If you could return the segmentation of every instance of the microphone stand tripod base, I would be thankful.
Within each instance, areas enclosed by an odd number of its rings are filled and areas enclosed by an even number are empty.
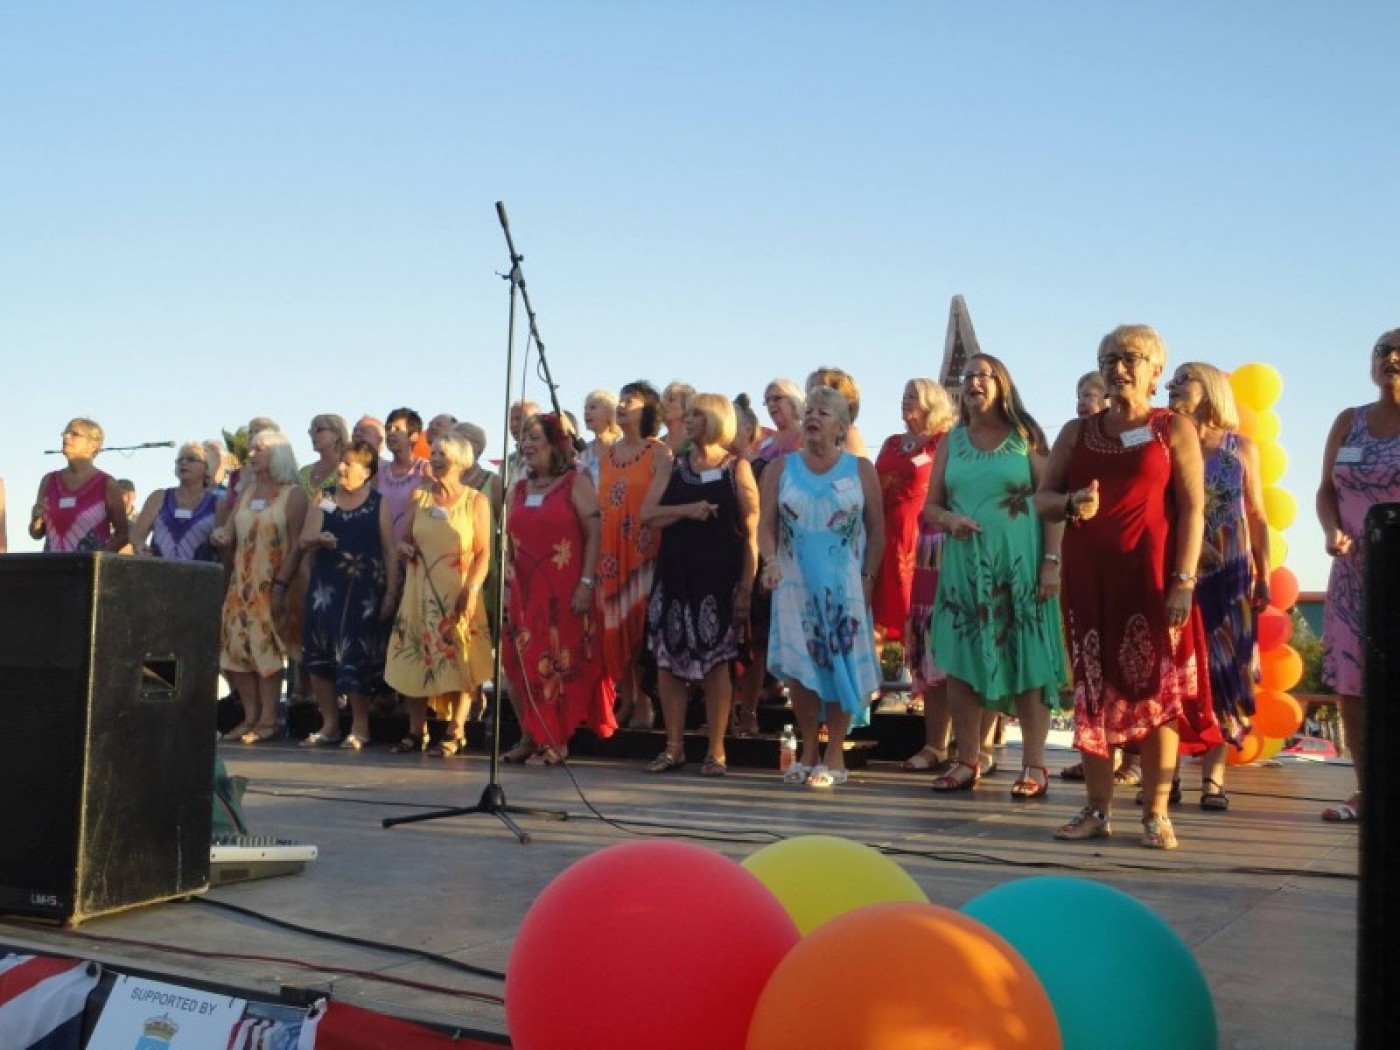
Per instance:
[[[517,838],[522,845],[531,842],[530,835],[517,825],[510,814],[564,822],[569,818],[566,812],[550,810],[539,810],[526,807],[513,806],[507,803],[502,785],[497,782],[490,782],[486,786],[478,803],[474,806],[449,808],[402,817],[382,819],[382,827],[388,828],[403,824],[435,819],[476,814],[495,815]]]

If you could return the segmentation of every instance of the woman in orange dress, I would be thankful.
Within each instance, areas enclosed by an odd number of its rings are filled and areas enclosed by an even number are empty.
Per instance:
[[[616,419],[623,435],[601,455],[599,494],[601,517],[601,548],[597,577],[603,616],[603,640],[606,670],[619,687],[622,718],[630,715],[629,728],[650,729],[655,715],[652,700],[642,691],[639,662],[645,646],[647,611],[658,544],[656,531],[641,522],[641,505],[657,473],[669,476],[673,456],[664,444],[656,438],[661,418],[661,397],[648,382],[638,381],[626,385],[620,391]]]

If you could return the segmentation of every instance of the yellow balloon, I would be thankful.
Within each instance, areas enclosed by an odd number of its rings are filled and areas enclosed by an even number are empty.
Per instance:
[[[1268,529],[1270,549],[1269,564],[1271,571],[1282,567],[1286,562],[1288,554],[1288,544],[1286,539],[1280,531],[1270,525]]]
[[[1259,442],[1277,442],[1281,432],[1281,422],[1276,412],[1271,409],[1255,412],[1255,428],[1254,439]]]
[[[766,886],[780,902],[804,936],[830,919],[870,904],[902,902],[929,903],[925,892],[896,862],[866,845],[836,836],[810,835],[791,838],[764,847],[747,857],[741,865]]]
[[[1282,389],[1282,378],[1272,366],[1260,363],[1249,363],[1235,370],[1230,377],[1231,386],[1235,396],[1238,401],[1257,411],[1267,409],[1280,396]]]
[[[1270,486],[1264,490],[1263,497],[1265,516],[1269,525],[1280,531],[1286,530],[1295,520],[1297,512],[1297,502],[1290,492],[1278,486]]]
[[[1266,486],[1276,485],[1281,479],[1287,470],[1288,460],[1287,454],[1280,445],[1275,442],[1260,442],[1257,447],[1260,465],[1261,482]]]
[[[1285,743],[1285,739],[1277,738],[1264,737],[1259,759],[1262,760],[1272,759],[1281,751]]]

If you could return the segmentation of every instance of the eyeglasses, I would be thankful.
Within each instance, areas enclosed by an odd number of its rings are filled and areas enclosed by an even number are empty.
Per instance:
[[[766,405],[770,405],[778,403],[785,400],[785,395],[777,394],[764,396],[763,403]]]
[[[1115,368],[1121,363],[1131,370],[1148,361],[1147,355],[1140,353],[1130,351],[1119,354],[1108,354],[1098,358],[1098,364],[1101,371],[1109,371]]]
[[[1179,386],[1183,386],[1191,382],[1202,382],[1198,377],[1190,375],[1174,376],[1166,381],[1165,385],[1169,388]]]
[[[176,460],[177,464],[190,463],[199,463],[204,464],[206,461],[201,457],[193,455],[179,455]]]
[[[996,378],[995,374],[988,372],[971,372],[965,373],[961,376],[961,384],[966,385],[978,380],[985,382],[995,382]]]
[[[1378,359],[1382,359],[1388,356],[1392,353],[1400,353],[1400,345],[1380,343],[1373,348],[1373,355]]]

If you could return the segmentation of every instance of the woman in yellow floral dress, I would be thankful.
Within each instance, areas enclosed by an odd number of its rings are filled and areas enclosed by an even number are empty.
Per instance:
[[[472,452],[464,438],[449,433],[434,440],[430,458],[430,476],[411,500],[407,538],[397,548],[407,566],[404,593],[390,639],[385,675],[386,683],[406,698],[409,714],[409,734],[390,750],[401,753],[425,750],[428,699],[435,698],[449,720],[449,729],[436,751],[455,756],[466,747],[462,728],[472,695],[492,673],[492,652],[482,588],[490,563],[491,515],[487,497],[463,484],[460,478]]]

